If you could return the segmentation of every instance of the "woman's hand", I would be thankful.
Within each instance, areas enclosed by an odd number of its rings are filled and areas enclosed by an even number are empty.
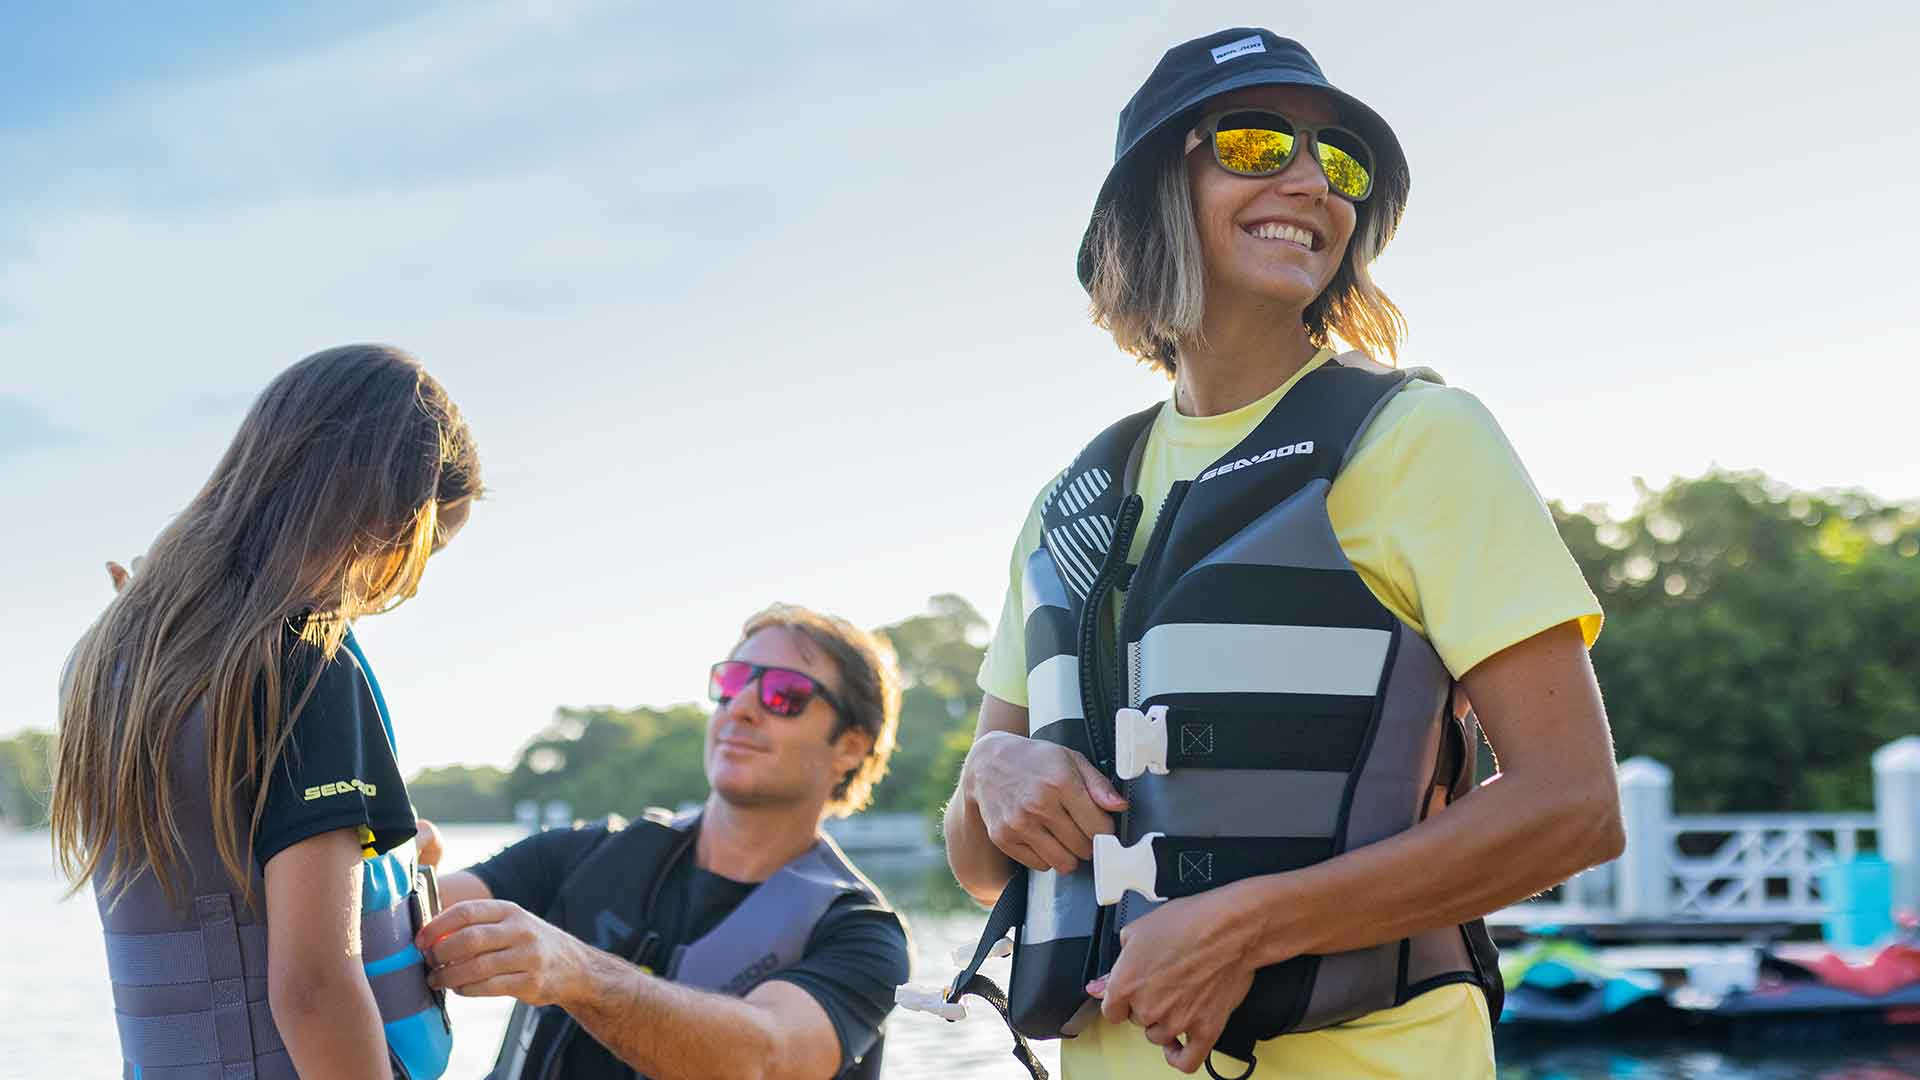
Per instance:
[[[444,852],[442,837],[437,827],[426,818],[416,818],[416,861],[419,865],[438,868]]]
[[[1121,951],[1109,975],[1088,985],[1088,993],[1103,999],[1102,1011],[1107,1021],[1139,1024],[1150,1042],[1162,1047],[1167,1063],[1182,1072],[1193,1073],[1206,1062],[1232,1011],[1247,997],[1255,971],[1252,942],[1257,923],[1243,917],[1244,905],[1236,902],[1233,885],[1169,902],[1120,930]]]
[[[1112,814],[1126,809],[1127,803],[1100,772],[1081,754],[1056,744],[1006,732],[989,732],[975,741],[962,771],[961,786],[978,810],[990,841],[1006,856],[1034,870],[1072,871],[1081,862],[1092,858],[1093,835],[1114,832]]]

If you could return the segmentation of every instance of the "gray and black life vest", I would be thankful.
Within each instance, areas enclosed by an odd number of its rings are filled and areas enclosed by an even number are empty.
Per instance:
[[[1453,681],[1430,643],[1378,601],[1342,552],[1327,513],[1326,497],[1350,451],[1379,409],[1411,379],[1436,375],[1387,369],[1351,353],[1302,376],[1246,438],[1193,480],[1171,485],[1137,567],[1126,561],[1143,509],[1132,488],[1158,406],[1121,420],[1086,446],[1042,502],[1043,541],[1024,568],[1029,735],[1077,750],[1098,766],[1129,800],[1115,837],[1097,836],[1094,859],[1069,874],[1020,870],[1004,891],[973,961],[947,995],[996,992],[976,972],[993,940],[1014,931],[1013,966],[1003,1008],[1016,1034],[1046,1038],[1075,1035],[1098,1010],[1083,988],[1116,961],[1119,930],[1163,903],[1255,876],[1298,869],[1401,832],[1423,819],[1430,805],[1471,789],[1474,737],[1453,713]],[[1461,981],[1482,986],[1497,1018],[1502,991],[1491,940],[1477,921],[1355,951],[1298,958],[1260,970],[1216,1048],[1252,1065],[1254,1043],[1286,1033],[1317,1029],[1403,1003],[1428,989]],[[1109,599],[1121,604],[1118,637]]]
[[[773,975],[800,962],[816,926],[834,903],[849,895],[883,905],[879,892],[826,836],[759,885],[712,930],[694,942],[667,946],[651,915],[675,864],[691,855],[700,819],[698,810],[677,816],[658,809],[630,825],[610,818],[610,832],[568,873],[544,919],[576,937],[676,983],[741,998]],[[490,1080],[558,1080],[566,1050],[581,1028],[561,1007],[516,1004]],[[879,1076],[884,1038],[840,1076],[846,1080],[873,1080]]]
[[[265,882],[256,866],[250,884],[264,911],[256,915],[240,898],[215,849],[206,770],[205,708],[194,708],[172,756],[175,811],[185,849],[186,907],[171,904],[150,870],[142,872],[115,895],[102,888],[105,869],[96,874],[95,885],[123,1061],[122,1080],[298,1080],[268,1004],[268,928],[264,913]],[[411,844],[362,863],[361,955],[385,1031],[393,1074],[399,1080],[431,1080],[443,1074],[451,1051],[451,1029],[440,1000],[427,983],[428,967],[413,941],[417,926]],[[101,867],[111,866],[112,849],[102,854]]]

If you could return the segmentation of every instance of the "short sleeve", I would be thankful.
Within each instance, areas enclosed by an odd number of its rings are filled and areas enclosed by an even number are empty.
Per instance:
[[[1459,677],[1493,654],[1564,622],[1577,621],[1589,646],[1600,632],[1602,612],[1512,445],[1482,402],[1464,390],[1415,382],[1387,405],[1362,439],[1329,495],[1329,512],[1344,551],[1382,601],[1430,639],[1452,674]]]
[[[610,833],[605,824],[563,829],[551,829],[533,834],[505,848],[486,860],[467,869],[484,883],[494,898],[509,901],[536,915],[544,914],[553,907],[562,883],[577,863]]]
[[[1027,562],[1040,543],[1041,506],[1047,492],[1059,478],[1056,474],[1036,495],[1010,555],[1008,572],[1009,582],[999,617],[976,681],[983,691],[1011,704],[1025,708],[1028,703],[1026,687],[1024,570]]]
[[[834,1026],[842,1048],[841,1070],[865,1056],[879,1037],[884,1020],[893,1007],[896,989],[910,977],[910,954],[905,929],[897,914],[886,908],[851,898],[836,902],[817,927],[800,962],[775,974],[773,980],[791,982],[807,992],[820,1004]]]
[[[368,855],[380,855],[415,838],[415,816],[370,683],[351,650],[342,648],[312,676],[312,689],[294,722],[287,742],[268,776],[266,803],[253,845],[254,856],[261,865],[286,848],[317,835],[345,828],[357,828]],[[284,679],[290,709],[308,682],[302,671],[319,662],[317,651],[296,639],[289,645],[288,678]]]

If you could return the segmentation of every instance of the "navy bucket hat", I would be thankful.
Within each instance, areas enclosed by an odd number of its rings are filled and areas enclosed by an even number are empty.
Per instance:
[[[1341,122],[1366,140],[1376,157],[1374,189],[1360,208],[1362,215],[1379,218],[1376,249],[1365,254],[1375,258],[1392,235],[1404,211],[1410,180],[1404,153],[1388,122],[1366,104],[1330,84],[1309,52],[1298,43],[1261,28],[1233,28],[1207,35],[1169,49],[1119,115],[1114,162],[1094,203],[1094,219],[1117,198],[1146,177],[1148,168],[1162,152],[1178,147],[1206,100],[1225,92],[1254,86],[1283,85],[1311,87],[1325,92],[1336,104]],[[1091,220],[1079,248],[1077,271],[1082,287],[1090,286],[1093,270]]]

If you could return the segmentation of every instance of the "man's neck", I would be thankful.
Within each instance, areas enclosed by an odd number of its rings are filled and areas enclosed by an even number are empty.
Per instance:
[[[1176,403],[1182,415],[1201,417],[1223,414],[1250,404],[1278,388],[1303,367],[1317,352],[1300,320],[1302,313],[1256,298],[1237,303],[1211,296],[1200,339],[1180,348],[1176,366]]]
[[[695,852],[696,865],[711,873],[736,881],[757,883],[765,880],[817,842],[819,815],[794,806],[740,807],[711,794],[703,811]]]

